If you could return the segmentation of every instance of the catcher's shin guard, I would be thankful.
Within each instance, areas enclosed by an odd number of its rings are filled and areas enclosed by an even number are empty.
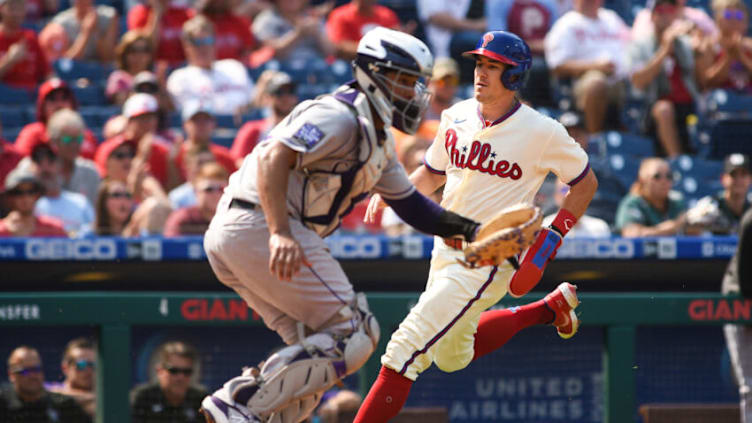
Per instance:
[[[293,423],[301,420],[308,416],[320,399],[321,394],[330,388],[341,379],[359,369],[368,359],[377,345],[380,333],[377,321],[370,312],[364,295],[360,294],[356,297],[356,304],[347,307],[353,311],[350,315],[357,328],[347,335],[319,333],[306,337],[302,342],[283,348],[266,360],[257,374],[248,372],[226,383],[224,387],[235,402],[246,406],[252,413],[261,417],[264,421],[284,423]]]
[[[230,397],[228,391],[223,388],[208,396],[203,399],[199,412],[203,415],[206,423],[261,423],[262,421],[243,405],[235,403]]]

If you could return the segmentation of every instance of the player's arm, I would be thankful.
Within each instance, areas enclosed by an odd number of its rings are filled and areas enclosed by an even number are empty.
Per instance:
[[[415,189],[411,194],[406,197],[398,199],[383,198],[385,202],[392,208],[401,219],[414,228],[422,232],[446,238],[462,236],[466,241],[474,241],[479,223],[443,208]]]
[[[584,178],[575,185],[571,187],[564,199],[561,208],[567,210],[577,219],[581,218],[587,209],[598,187],[598,181],[592,169],[590,168]],[[562,229],[568,231],[570,228]]]
[[[410,174],[409,179],[411,182],[421,194],[428,196],[435,192],[440,187],[444,185],[446,181],[446,175],[432,172],[428,168],[425,164],[420,166]]]
[[[446,183],[446,178],[445,174],[431,172],[425,164],[418,167],[409,177],[410,182],[416,187],[417,191],[425,196],[429,196]],[[374,194],[371,198],[364,217],[364,222],[368,223],[375,222],[378,211],[388,205],[379,194]]]
[[[299,270],[302,263],[308,265],[302,248],[292,235],[290,227],[286,200],[289,175],[297,160],[297,152],[280,142],[274,142],[259,155],[257,176],[259,197],[268,224],[270,237],[269,242],[270,254],[269,271],[282,280],[290,280]]]

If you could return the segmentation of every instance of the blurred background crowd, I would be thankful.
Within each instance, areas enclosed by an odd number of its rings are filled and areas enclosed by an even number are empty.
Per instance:
[[[434,139],[442,110],[472,95],[473,62],[460,57],[489,29],[514,31],[528,42],[535,57],[529,81],[520,94],[525,102],[564,125],[587,152],[601,185],[588,213],[575,230],[575,236],[630,236],[731,234],[749,203],[752,114],[752,41],[746,0],[588,0],[336,0],[145,0],[0,0],[0,187],[3,193],[0,211],[0,236],[174,236],[204,233],[230,175],[261,138],[299,102],[328,92],[351,79],[351,64],[360,37],[376,24],[402,30],[426,40],[437,58],[431,85],[434,96],[424,123],[414,137],[394,131],[398,156],[409,173],[420,165],[425,150]],[[367,203],[360,203],[343,223],[341,232],[399,235],[412,231],[388,208],[374,225],[361,222]],[[568,189],[550,179],[536,197],[545,212],[554,210]]]

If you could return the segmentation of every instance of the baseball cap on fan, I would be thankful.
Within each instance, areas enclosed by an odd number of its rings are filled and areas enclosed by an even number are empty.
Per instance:
[[[155,97],[149,94],[143,93],[137,93],[127,99],[123,107],[123,114],[127,119],[150,113],[156,113],[158,110],[158,103]]]
[[[296,87],[296,85],[291,76],[287,72],[278,71],[270,78],[266,86],[266,93],[273,95],[278,94],[283,88],[288,87],[294,92]]]
[[[439,80],[447,76],[452,76],[458,78],[460,73],[458,65],[456,61],[451,58],[444,57],[442,58],[437,58],[434,64],[432,76],[432,79]]]
[[[205,102],[201,101],[190,101],[182,108],[181,113],[182,121],[185,122],[191,119],[197,115],[202,113],[213,117],[213,112],[209,104]]]
[[[737,169],[743,169],[748,172],[752,172],[752,170],[750,167],[750,160],[749,156],[742,154],[738,153],[734,153],[726,157],[724,161],[723,172],[727,174],[731,173]]]
[[[133,80],[133,88],[135,92],[141,92],[153,94],[159,92],[159,83],[155,74],[150,71],[146,70],[140,72],[136,74]]]

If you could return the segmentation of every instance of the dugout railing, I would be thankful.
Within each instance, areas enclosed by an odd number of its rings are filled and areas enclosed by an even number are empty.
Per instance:
[[[256,314],[247,309],[233,294],[190,293],[69,292],[0,294],[0,326],[60,326],[86,325],[98,327],[99,345],[99,364],[97,368],[97,384],[101,387],[97,410],[97,422],[130,423],[128,395],[132,386],[131,349],[131,327],[136,326],[222,326],[263,325]],[[729,322],[752,323],[752,302],[738,297],[704,293],[580,293],[581,305],[578,309],[583,325],[603,327],[604,421],[610,423],[633,422],[636,411],[635,345],[637,326],[678,325],[716,325]],[[368,295],[370,304],[384,329],[395,327],[418,298],[418,294],[373,293]],[[367,388],[375,378],[389,333],[383,333],[379,348],[360,373],[361,386]],[[499,306],[512,306],[540,298],[538,294],[531,294],[522,299],[505,298]]]

